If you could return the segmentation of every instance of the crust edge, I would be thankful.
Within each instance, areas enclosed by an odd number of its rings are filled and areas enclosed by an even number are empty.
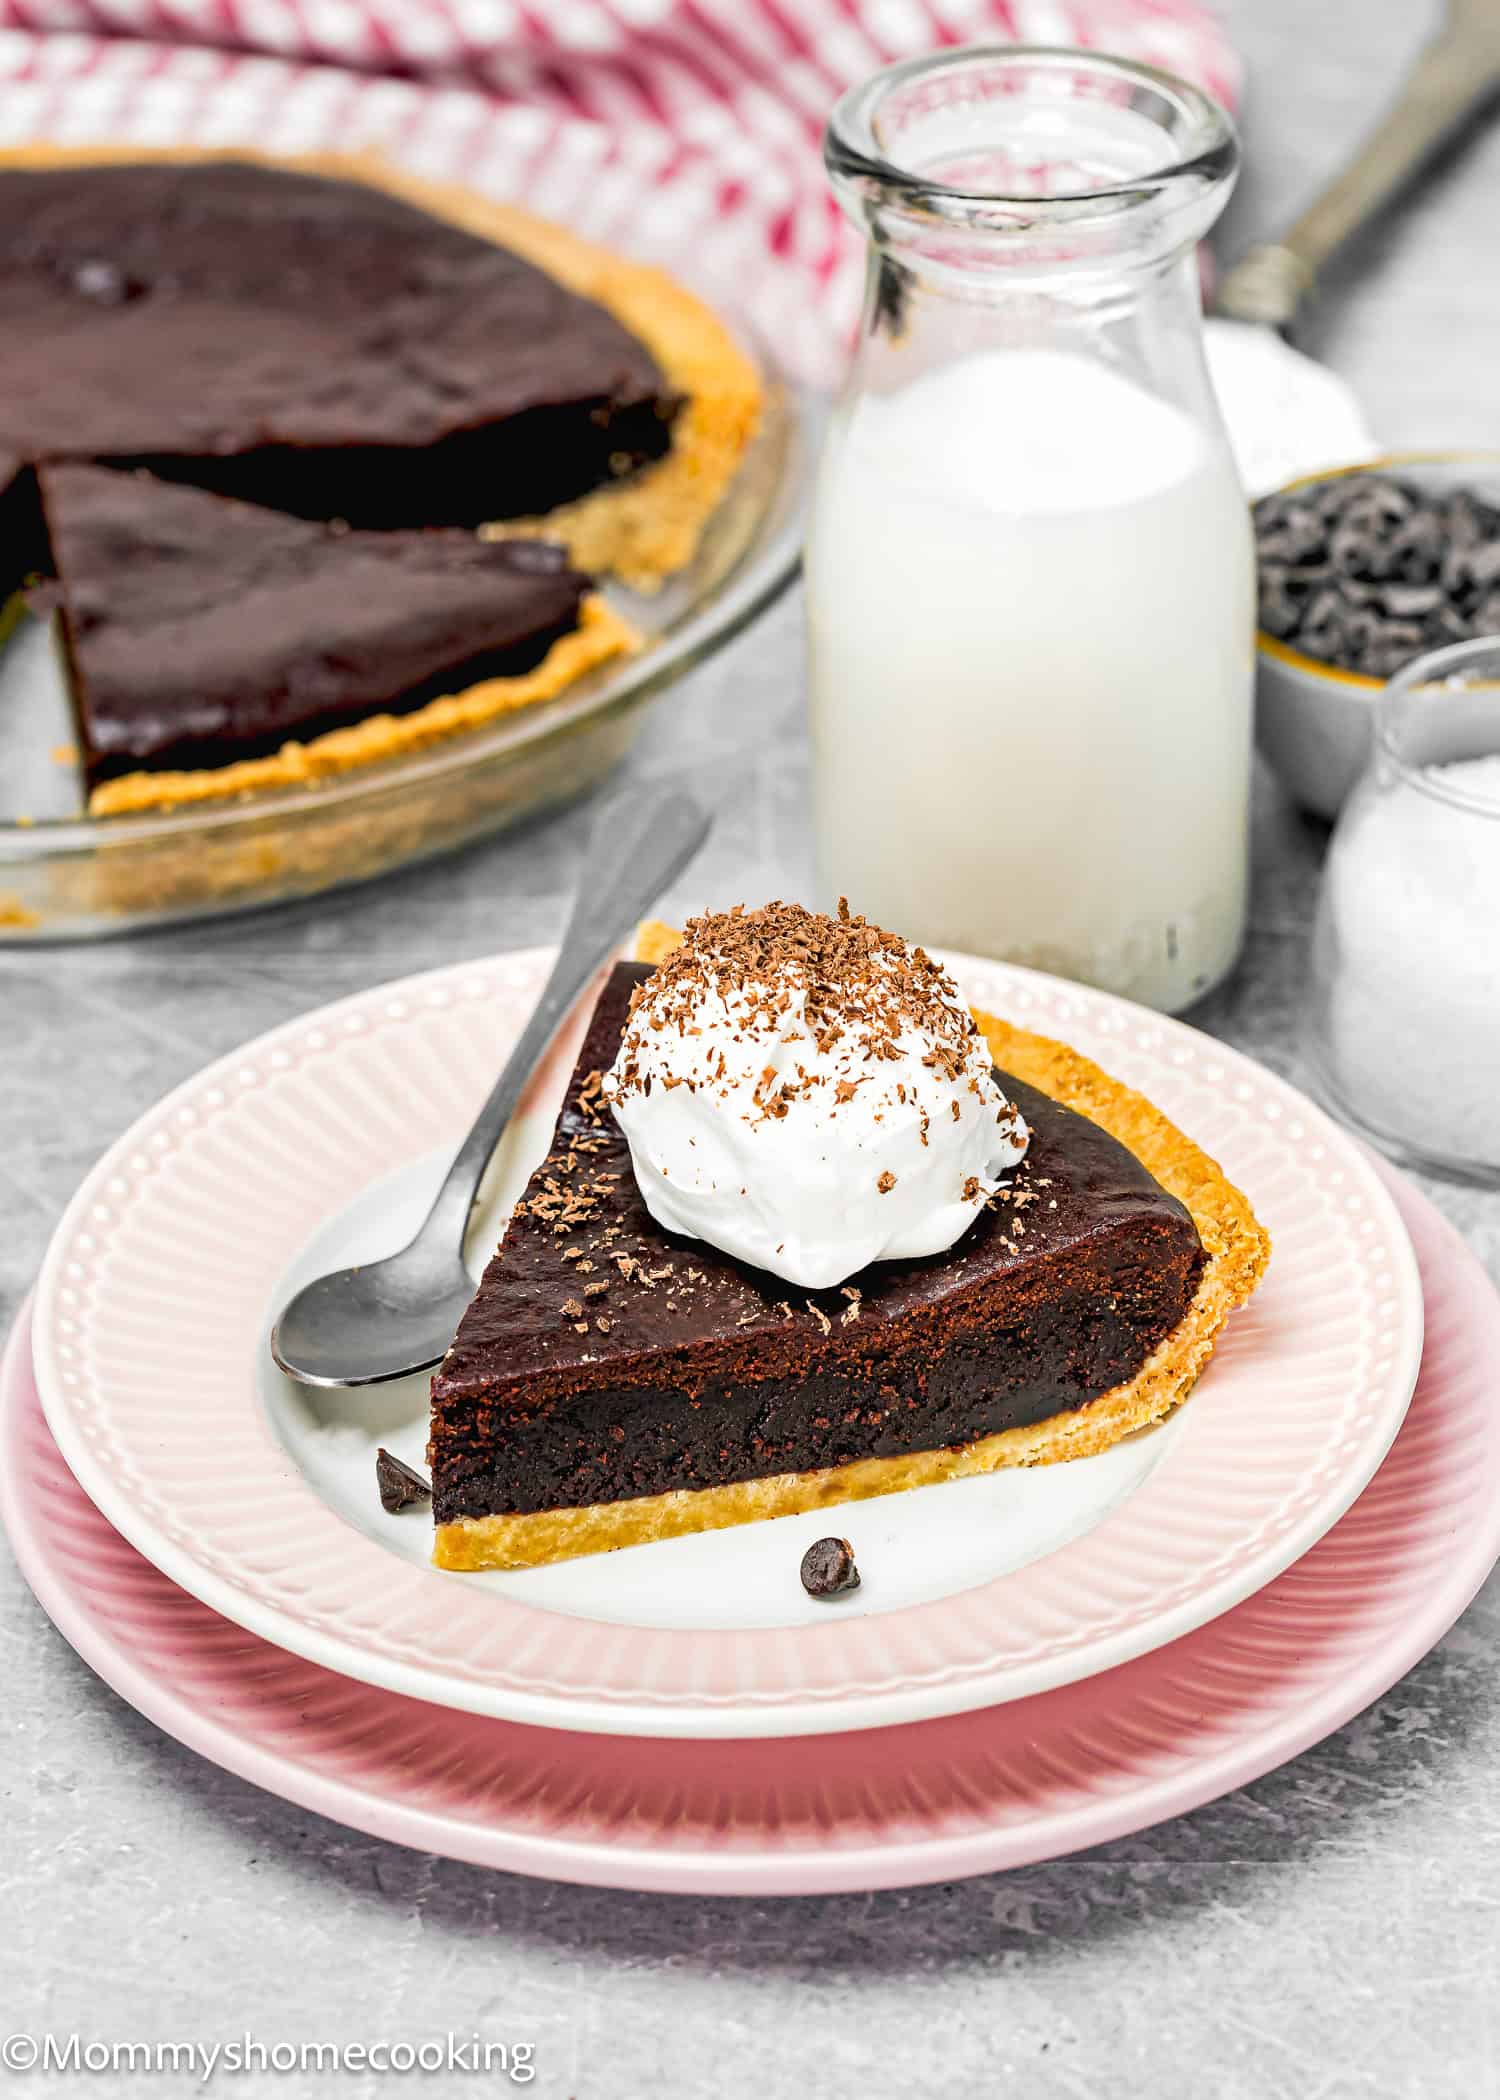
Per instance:
[[[179,807],[275,789],[309,786],[318,780],[407,752],[555,697],[601,663],[640,647],[638,633],[598,594],[590,593],[582,602],[578,626],[554,642],[539,664],[521,676],[487,680],[402,715],[376,714],[303,742],[289,741],[275,752],[220,767],[186,771],[139,771],[107,779],[92,790],[88,804],[90,816],[100,817]]]
[[[518,1568],[696,1532],[799,1513],[1009,1467],[1051,1464],[1094,1454],[1167,1417],[1188,1397],[1230,1315],[1255,1292],[1270,1258],[1271,1242],[1245,1197],[1216,1163],[1147,1099],[1065,1044],[974,1009],[998,1065],[1102,1126],[1128,1147],[1191,1213],[1209,1259],[1185,1317],[1159,1345],[1135,1377],[1077,1409],[959,1446],[649,1497],[520,1515],[502,1514],[456,1520],[435,1527],[433,1561],[447,1569]],[[681,936],[655,921],[639,929],[636,959],[658,963]]]

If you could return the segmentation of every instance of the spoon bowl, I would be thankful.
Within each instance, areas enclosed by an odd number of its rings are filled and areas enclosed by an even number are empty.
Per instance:
[[[393,1377],[434,1367],[444,1356],[473,1294],[474,1282],[463,1262],[420,1238],[409,1247],[383,1260],[334,1271],[306,1286],[284,1309],[271,1338],[271,1352],[280,1368],[306,1385],[325,1387],[349,1387],[385,1382]],[[391,1370],[392,1339],[399,1330],[402,1371]]]

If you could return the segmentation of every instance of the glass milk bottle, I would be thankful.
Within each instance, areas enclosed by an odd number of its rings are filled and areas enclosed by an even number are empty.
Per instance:
[[[860,343],[821,458],[806,558],[815,813],[821,888],[905,935],[1052,970],[1172,1011],[1196,999],[1232,967],[1242,938],[1246,891],[1254,600],[1251,526],[1203,359],[1195,245],[1225,202],[1238,158],[1229,118],[1200,92],[1160,72],[1080,52],[973,47],[891,67],[842,99],[829,126],[825,155],[839,199],[869,235],[868,281]]]

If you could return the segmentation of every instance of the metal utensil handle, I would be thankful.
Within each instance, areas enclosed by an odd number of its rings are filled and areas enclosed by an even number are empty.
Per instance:
[[[1451,0],[1445,24],[1421,53],[1396,102],[1346,166],[1278,241],[1256,246],[1227,273],[1218,289],[1214,307],[1221,314],[1286,330],[1325,262],[1350,236],[1387,204],[1432,154],[1500,85],[1500,0]]]
[[[711,818],[680,788],[647,790],[609,807],[596,827],[579,881],[573,910],[549,980],[505,1067],[453,1162],[422,1229],[450,1234],[449,1245],[460,1245],[485,1169],[525,1087],[562,1020],[593,975],[671,880],[698,853],[711,827]]]

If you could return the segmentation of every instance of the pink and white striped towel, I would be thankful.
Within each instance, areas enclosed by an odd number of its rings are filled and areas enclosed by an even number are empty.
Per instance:
[[[974,39],[1093,45],[1180,71],[1232,105],[1240,82],[1234,52],[1201,0],[529,0],[0,0],[0,145],[40,139],[251,145],[270,152],[377,149],[423,173],[517,199],[593,237],[670,265],[773,342],[790,368],[815,381],[829,377],[857,295],[859,246],[830,201],[818,142],[829,107],[846,85],[895,58]]]

